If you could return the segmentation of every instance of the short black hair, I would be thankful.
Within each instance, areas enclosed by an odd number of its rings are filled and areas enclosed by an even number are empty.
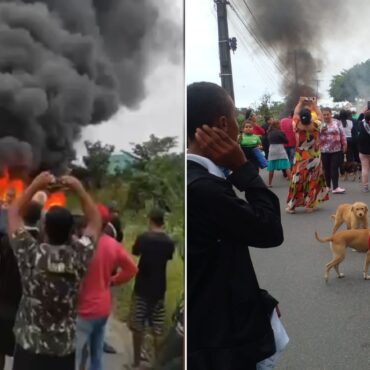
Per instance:
[[[53,206],[47,211],[45,218],[45,232],[48,238],[50,244],[55,245],[62,245],[67,243],[70,239],[73,230],[74,224],[74,220],[72,215],[70,211],[64,207],[58,206]]]
[[[254,112],[253,111],[252,109],[248,108],[245,113],[245,118],[246,120],[250,119],[250,118]]]
[[[312,117],[311,112],[308,108],[303,108],[300,113],[300,120],[303,125],[309,125],[311,122]]]
[[[73,219],[74,223],[73,225],[72,234],[78,237],[81,237],[83,233],[83,232],[87,226],[87,220],[85,216],[83,215],[76,215],[72,214]]]
[[[26,226],[35,226],[40,219],[41,218],[42,208],[41,204],[35,201],[31,201],[27,206],[23,216],[23,219]]]
[[[212,127],[217,119],[222,116],[230,117],[231,111],[230,97],[226,90],[216,84],[208,82],[197,82],[192,84],[188,85],[187,90],[187,135],[190,140],[193,140],[195,135],[196,129],[205,124]]]
[[[268,115],[269,116],[265,116],[264,119],[265,123],[267,124],[270,119],[273,118],[272,116]]]
[[[164,224],[164,211],[158,208],[155,208],[154,210],[153,208],[149,214],[149,218],[151,222],[158,226],[163,226]]]

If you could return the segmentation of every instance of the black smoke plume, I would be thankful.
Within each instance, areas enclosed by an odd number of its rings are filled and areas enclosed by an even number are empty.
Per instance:
[[[291,110],[297,102],[300,96],[316,96],[317,90],[317,74],[322,68],[325,61],[325,54],[329,51],[322,48],[323,41],[332,38],[340,28],[340,24],[346,19],[345,15],[348,3],[343,0],[280,0],[276,1],[264,0],[249,0],[250,7],[255,16],[251,21],[254,33],[262,40],[271,57],[277,57],[277,62],[282,75],[282,92],[287,96],[287,111]]]
[[[110,118],[121,105],[135,109],[145,96],[145,79],[151,69],[166,57],[171,61],[176,61],[180,39],[180,28],[166,14],[165,8],[161,10],[156,0],[38,0],[10,1],[0,0],[0,137],[15,137],[15,148],[9,149],[12,153],[21,151],[20,142],[28,142],[32,148],[34,167],[61,171],[74,156],[73,143],[80,137],[81,129],[88,124],[98,124]]]

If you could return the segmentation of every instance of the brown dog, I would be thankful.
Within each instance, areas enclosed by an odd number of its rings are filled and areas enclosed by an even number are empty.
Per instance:
[[[360,177],[358,175],[361,171],[361,167],[360,163],[356,162],[346,162],[348,161],[344,162],[340,165],[340,172],[345,181],[347,181],[349,175],[352,175],[352,180],[355,181]]]
[[[352,204],[343,204],[339,206],[336,211],[336,214],[331,216],[335,221],[333,229],[333,234],[337,233],[336,232],[343,223],[346,223],[348,230],[353,229],[368,229],[368,207],[365,203],[361,202],[356,202]]]
[[[329,271],[334,267],[337,273],[338,278],[343,278],[345,275],[339,272],[339,265],[345,258],[346,252],[346,248],[349,246],[354,249],[360,252],[367,252],[366,255],[363,272],[363,276],[365,280],[370,279],[370,277],[368,274],[368,270],[370,262],[370,230],[366,229],[362,230],[347,230],[339,232],[333,236],[322,239],[319,237],[317,232],[315,232],[315,236],[318,241],[322,243],[330,242],[333,255],[332,260],[326,264],[325,279],[327,282],[329,275]]]

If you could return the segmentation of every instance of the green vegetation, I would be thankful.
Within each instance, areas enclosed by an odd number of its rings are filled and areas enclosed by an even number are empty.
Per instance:
[[[256,113],[257,117],[257,122],[261,125],[265,123],[264,120],[265,117],[272,117],[275,119],[281,119],[284,110],[285,104],[284,102],[274,101],[273,102],[270,94],[264,94],[258,102],[254,104],[250,107]],[[245,120],[245,113],[247,108],[242,108],[237,110],[237,119],[240,129],[244,128],[242,127]]]
[[[330,95],[334,100],[336,102],[343,101],[347,101],[354,102],[359,99],[367,99],[370,95],[370,59],[366,61],[366,62],[354,65],[353,67],[347,70],[342,71],[339,75],[335,75],[332,80],[329,91]]]
[[[100,142],[92,143],[86,143],[87,155],[84,159],[87,169],[74,168],[74,172],[83,175],[81,180],[87,185],[97,202],[108,203],[112,201],[117,202],[121,215],[124,232],[124,246],[130,252],[137,236],[148,229],[148,222],[147,215],[152,208],[159,207],[166,211],[166,230],[176,243],[176,252],[172,261],[168,263],[166,309],[167,315],[165,323],[169,324],[177,303],[180,299],[184,288],[184,204],[184,153],[171,153],[177,142],[175,137],[159,138],[152,135],[148,141],[141,144],[133,144],[133,153],[137,159],[133,162],[132,166],[121,171],[118,168],[114,175],[110,175],[107,169],[109,165],[109,157],[114,150],[112,146],[104,146]],[[133,281],[115,290],[116,300],[116,315],[122,320],[126,320],[128,316],[134,282]],[[69,205],[70,209],[76,209],[76,200],[69,197]]]

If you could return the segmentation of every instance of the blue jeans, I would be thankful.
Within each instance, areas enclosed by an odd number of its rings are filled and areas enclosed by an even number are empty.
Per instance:
[[[288,156],[289,161],[291,165],[291,167],[293,166],[295,153],[295,147],[286,147],[285,149]]]
[[[253,154],[258,162],[259,168],[263,169],[267,167],[268,165],[268,161],[267,161],[265,156],[260,149],[256,147],[252,149]]]
[[[87,348],[90,352],[90,365],[89,370],[103,370],[103,350],[105,329],[108,317],[92,320],[86,320],[79,316],[77,317],[76,346],[76,370],[79,370],[84,363],[86,361],[85,357]]]

